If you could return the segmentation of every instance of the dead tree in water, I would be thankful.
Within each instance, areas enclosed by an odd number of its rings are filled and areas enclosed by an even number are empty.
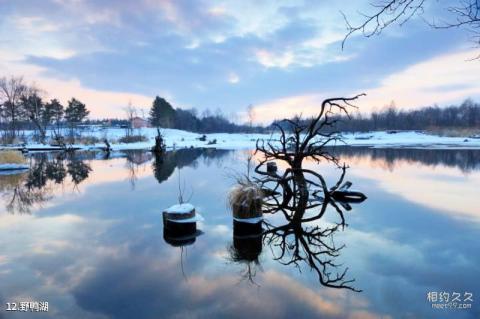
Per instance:
[[[305,220],[304,215],[308,209],[319,207],[321,203],[310,198],[310,191],[314,188],[319,188],[323,194],[323,198],[327,200],[341,185],[345,176],[346,164],[340,165],[339,161],[326,150],[325,146],[335,142],[342,142],[341,136],[335,129],[335,125],[339,120],[338,113],[349,115],[349,108],[355,107],[352,103],[364,94],[348,98],[331,98],[323,101],[318,115],[308,121],[304,121],[299,118],[292,120],[285,120],[289,127],[286,129],[277,123],[273,125],[279,130],[280,137],[277,143],[268,142],[257,140],[256,151],[264,157],[255,168],[255,172],[261,176],[254,180],[266,190],[265,213],[273,213],[281,211],[289,222],[298,224],[302,222],[320,218],[324,213],[323,208],[315,217],[311,217]],[[318,163],[323,160],[334,163],[342,172],[338,182],[333,187],[328,188],[325,180],[321,175],[314,171],[303,167],[304,160],[312,160]],[[287,164],[287,169],[281,174],[267,170],[264,166],[273,161],[281,161]],[[341,213],[342,225],[346,224]]]

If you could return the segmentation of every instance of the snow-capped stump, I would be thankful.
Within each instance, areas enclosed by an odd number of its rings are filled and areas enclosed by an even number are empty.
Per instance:
[[[185,241],[188,242],[195,237],[198,232],[197,229],[197,221],[202,221],[203,217],[195,211],[195,208],[192,204],[186,203],[177,204],[170,207],[163,212],[164,233],[164,237],[167,242],[173,242],[177,240],[181,243]]]
[[[183,203],[181,204],[177,204],[170,207],[164,210],[163,215],[164,220],[167,219],[171,221],[181,221],[185,222],[186,220],[193,219],[196,217],[195,211],[195,207],[192,204],[188,203]]]
[[[7,151],[0,151],[0,171],[9,171],[22,170],[29,169],[29,165],[26,162],[26,160],[22,153],[18,151],[14,151],[11,150]]]

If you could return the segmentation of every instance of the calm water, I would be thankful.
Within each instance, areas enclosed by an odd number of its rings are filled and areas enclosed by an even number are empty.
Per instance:
[[[350,166],[346,178],[367,195],[369,200],[344,213],[349,227],[330,238],[337,246],[346,245],[335,259],[341,271],[348,267],[347,278],[356,280],[350,284],[361,292],[323,287],[317,277],[304,263],[285,265],[273,258],[279,252],[276,247],[265,245],[253,249],[253,262],[233,257],[232,219],[226,205],[227,192],[234,183],[232,176],[245,171],[248,152],[188,150],[168,154],[163,164],[157,166],[149,153],[135,152],[114,154],[110,159],[104,159],[102,154],[82,153],[70,158],[51,154],[31,158],[33,168],[29,174],[0,176],[0,284],[1,318],[275,318],[480,318],[478,299],[480,295],[480,196],[480,151],[391,150],[347,149],[335,150]],[[204,233],[180,247],[172,246],[164,240],[161,210],[177,202],[179,180],[205,220],[197,225]],[[457,310],[432,309],[432,303],[426,299],[429,292],[473,293],[472,309]],[[49,313],[4,312],[6,302],[49,301]],[[332,184],[340,173],[326,164],[317,167]],[[337,216],[329,210],[319,224],[332,222]],[[279,216],[269,219],[275,223]]]

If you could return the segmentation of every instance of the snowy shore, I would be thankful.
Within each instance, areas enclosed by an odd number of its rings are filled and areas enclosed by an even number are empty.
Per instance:
[[[399,132],[381,132],[351,133],[343,134],[344,143],[331,144],[331,146],[363,146],[381,148],[413,148],[436,149],[480,149],[480,137],[446,137],[419,132],[407,131]],[[162,133],[165,138],[167,149],[198,147],[225,149],[250,149],[255,148],[257,139],[270,140],[275,141],[275,136],[268,134],[244,134],[240,133],[234,134],[222,133],[206,134],[206,141],[199,140],[202,134],[172,129],[163,129]],[[115,142],[125,134],[125,129],[108,129],[83,132],[82,136],[94,136],[101,140],[108,139],[111,144],[112,150],[141,149],[150,149],[154,144],[156,130],[152,128],[144,128],[135,133],[145,135],[148,141],[133,143],[121,143]],[[76,144],[68,146],[88,150],[98,149],[105,147],[103,143],[88,145]],[[51,146],[31,142],[26,144],[26,148],[33,148],[39,150],[51,148]],[[17,149],[23,147],[20,145],[1,145],[0,149]],[[25,136],[29,137],[30,132],[25,132]]]

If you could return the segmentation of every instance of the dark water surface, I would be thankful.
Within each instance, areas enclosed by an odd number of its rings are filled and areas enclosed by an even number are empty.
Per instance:
[[[320,284],[318,276],[303,263],[286,265],[274,259],[278,248],[264,244],[254,249],[259,258],[243,259],[234,254],[231,215],[226,206],[227,193],[234,183],[232,176],[245,171],[248,151],[185,150],[168,153],[161,165],[148,153],[128,152],[114,154],[108,160],[100,153],[81,153],[71,156],[52,154],[33,156],[31,173],[0,176],[0,318],[322,318],[480,318],[478,300],[480,292],[480,151],[456,150],[377,150],[358,148],[345,148],[334,151],[350,165],[346,178],[367,195],[368,200],[344,213],[348,226],[330,238],[338,246],[345,245],[336,261],[341,272],[348,267],[347,278],[356,280],[350,284],[362,292],[324,287]],[[172,246],[164,240],[161,213],[163,209],[177,202],[179,179],[185,186],[185,193],[205,219],[197,225],[203,234],[179,247]],[[433,309],[426,295],[430,293],[461,293],[461,299],[473,294],[471,309]],[[5,312],[6,302],[49,301],[49,313]],[[330,183],[334,183],[340,172],[322,163],[318,168]],[[321,225],[331,223],[337,216],[328,210],[323,219],[312,224]],[[280,216],[268,218],[275,223]]]

